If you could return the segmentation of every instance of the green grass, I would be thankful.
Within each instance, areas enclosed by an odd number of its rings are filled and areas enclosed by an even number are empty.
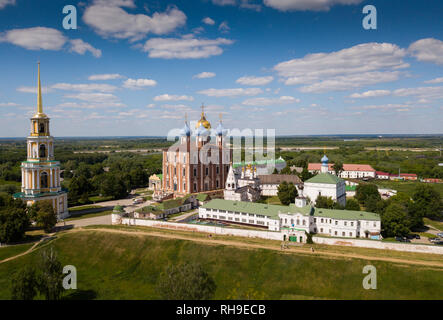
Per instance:
[[[431,185],[443,198],[443,183],[426,183],[415,181],[392,181],[376,180],[374,183],[383,188],[388,188],[396,190],[399,192],[403,192],[408,194],[408,195],[412,197],[416,187],[417,186],[421,184],[427,185]]]
[[[91,196],[93,197],[89,197],[89,200],[96,203],[97,202],[101,202],[113,200],[113,197],[111,196]]]
[[[45,247],[52,245],[57,252],[63,266],[68,264],[76,266],[78,275],[78,288],[77,297],[104,299],[160,299],[155,289],[156,282],[160,272],[170,263],[176,263],[188,261],[201,263],[216,282],[217,288],[214,299],[224,299],[236,288],[245,291],[251,288],[268,299],[295,298],[356,299],[441,299],[443,295],[443,268],[428,268],[420,266],[403,265],[386,262],[355,259],[335,259],[305,254],[287,254],[276,251],[261,249],[251,250],[219,245],[205,245],[190,241],[124,234],[111,234],[90,230],[90,231],[62,234]],[[37,263],[41,248],[30,254],[0,265],[0,299],[10,299],[10,275],[25,265]],[[378,290],[365,290],[362,286],[363,275],[362,270],[366,264],[373,264],[377,269]]]
[[[69,212],[73,212],[86,210],[102,208],[101,206],[93,205],[83,205],[85,206],[81,206],[73,207],[69,208]]]
[[[425,225],[429,225],[441,231],[443,231],[443,222],[441,221],[432,220],[428,218],[424,218],[424,223]]]
[[[25,244],[21,244],[8,246],[4,247],[0,247],[0,261],[5,259],[19,254],[26,251],[27,250],[32,247],[34,243],[27,243]]]
[[[77,214],[68,218],[64,219],[65,221],[69,221],[82,219],[95,217],[108,215],[112,214],[112,210],[107,210],[105,211],[95,212],[91,213]]]
[[[21,182],[13,181],[6,180],[0,179],[0,185],[14,185],[18,187],[22,186],[21,185]]]

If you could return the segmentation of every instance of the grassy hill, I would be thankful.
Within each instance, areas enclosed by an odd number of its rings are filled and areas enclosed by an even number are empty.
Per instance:
[[[52,245],[57,252],[63,265],[71,264],[77,268],[78,280],[78,289],[74,297],[105,299],[159,299],[154,287],[159,273],[170,263],[177,263],[187,261],[200,262],[217,283],[216,299],[226,299],[236,288],[240,295],[250,289],[261,294],[267,299],[296,298],[359,299],[438,299],[443,297],[443,268],[431,268],[423,266],[404,265],[381,261],[371,261],[359,259],[310,256],[305,254],[290,254],[264,249],[242,249],[231,246],[215,245],[208,245],[185,240],[168,239],[137,234],[119,234],[91,230],[61,234],[50,243],[27,255],[0,265],[0,299],[10,299],[10,275],[26,264],[38,262],[39,252],[45,246]],[[378,278],[378,290],[365,290],[362,286],[363,275],[362,270],[367,263],[376,266]]]

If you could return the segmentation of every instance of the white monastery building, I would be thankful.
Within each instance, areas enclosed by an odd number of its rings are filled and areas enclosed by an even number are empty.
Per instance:
[[[303,191],[304,195],[310,199],[311,203],[315,205],[316,200],[318,196],[331,197],[335,201],[345,207],[346,201],[346,185],[345,181],[338,177],[328,171],[328,159],[325,154],[321,160],[322,164],[321,163],[320,173],[304,182],[304,189]]]
[[[352,178],[356,179],[363,178],[376,178],[376,171],[370,165],[364,164],[343,164],[343,171],[338,175],[342,178]],[[308,163],[308,171],[311,173],[317,173],[321,171],[322,163]],[[335,171],[333,169],[333,163],[328,164],[328,168],[327,172],[335,175]]]

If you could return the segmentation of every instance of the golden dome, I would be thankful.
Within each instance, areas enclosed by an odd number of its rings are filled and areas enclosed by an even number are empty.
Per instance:
[[[202,126],[209,130],[211,127],[211,126],[210,122],[206,120],[204,112],[202,111],[201,115],[201,119],[197,122],[196,127],[197,128],[201,126],[199,125],[204,125]]]

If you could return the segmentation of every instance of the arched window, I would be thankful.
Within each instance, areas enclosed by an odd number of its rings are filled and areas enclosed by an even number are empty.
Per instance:
[[[39,133],[45,133],[45,127],[44,123],[40,123],[39,126]]]
[[[46,157],[46,147],[43,143],[41,146],[40,144],[39,151],[39,157],[42,158]]]
[[[48,188],[48,174],[46,172],[42,172],[40,176],[40,187],[43,188]]]

